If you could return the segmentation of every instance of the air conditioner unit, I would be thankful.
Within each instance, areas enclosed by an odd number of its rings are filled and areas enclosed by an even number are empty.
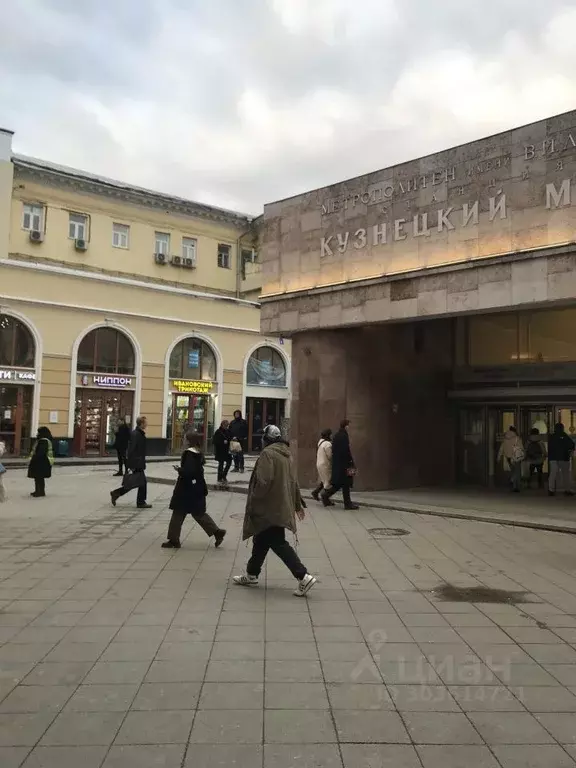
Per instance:
[[[161,264],[162,265],[166,264],[166,255],[162,253],[155,253],[154,257],[157,264]]]
[[[86,251],[88,247],[88,242],[84,239],[80,238],[76,238],[74,243],[76,251]]]
[[[196,259],[190,258],[183,258],[182,261],[182,266],[189,269],[194,269],[196,265],[195,260]]]
[[[44,233],[38,230],[31,230],[29,233],[29,237],[30,241],[35,243],[39,243],[43,242],[44,238]]]
[[[177,266],[182,266],[182,258],[179,256],[176,255],[172,256],[171,261],[172,265]]]

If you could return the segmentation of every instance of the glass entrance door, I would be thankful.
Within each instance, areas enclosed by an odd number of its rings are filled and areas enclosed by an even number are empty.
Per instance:
[[[457,454],[458,458],[458,480],[463,483],[477,485],[486,485],[486,448],[485,425],[485,409],[480,406],[461,409],[459,416],[459,428]]]
[[[488,409],[488,482],[490,486],[504,487],[508,485],[510,478],[509,468],[505,459],[498,459],[498,455],[506,433],[512,425],[518,429],[518,408],[514,407],[497,407]]]
[[[6,385],[0,387],[0,440],[5,443],[7,455],[27,455],[30,449],[31,441],[31,423],[33,387],[25,386]]]
[[[285,400],[281,399],[266,398],[262,399],[256,398],[247,398],[246,403],[246,409],[248,425],[248,450],[252,452],[260,451],[262,446],[262,437],[265,427],[270,423],[280,427],[285,413]]]
[[[104,456],[112,449],[117,425],[120,420],[126,419],[131,423],[132,417],[133,391],[117,391],[77,390],[75,413],[74,451],[77,455],[84,456],[90,455]]]
[[[172,453],[180,453],[184,447],[184,439],[186,432],[190,429],[203,436],[204,452],[211,451],[214,427],[213,404],[211,397],[203,395],[184,395],[174,394],[172,398],[172,408],[168,415],[169,428],[171,420],[171,437]]]

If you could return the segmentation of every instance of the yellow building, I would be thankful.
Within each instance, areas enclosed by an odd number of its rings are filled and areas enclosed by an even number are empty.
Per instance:
[[[10,132],[0,130],[0,437],[14,454],[25,453],[39,424],[49,426],[61,454],[102,455],[110,452],[118,419],[126,418],[133,424],[138,414],[147,415],[150,451],[156,455],[180,451],[183,431],[190,425],[204,434],[207,450],[217,423],[240,409],[249,421],[249,449],[258,450],[260,434],[267,420],[279,423],[289,416],[290,344],[260,335],[260,272],[255,249],[255,225],[250,216],[134,187],[69,168],[12,154]]]

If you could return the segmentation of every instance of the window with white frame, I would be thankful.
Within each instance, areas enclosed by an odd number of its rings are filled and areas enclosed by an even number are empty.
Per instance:
[[[74,213],[69,213],[69,238],[75,240],[88,240],[88,218],[86,215]]]
[[[113,223],[113,247],[126,249],[130,248],[129,247],[130,226],[118,223]]]
[[[182,240],[182,259],[191,259],[195,267],[196,264],[196,255],[197,241],[195,238],[183,237]]]
[[[29,231],[43,231],[44,227],[44,206],[38,204],[24,203],[23,207],[22,224],[22,229]]]
[[[217,263],[220,268],[230,269],[231,265],[231,246],[224,244],[219,244],[218,247]]]
[[[168,233],[156,232],[155,235],[155,253],[158,254],[169,255],[170,247],[170,236]]]

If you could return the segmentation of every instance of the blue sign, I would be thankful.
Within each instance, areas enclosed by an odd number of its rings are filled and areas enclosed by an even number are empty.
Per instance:
[[[188,355],[188,368],[193,369],[198,368],[200,362],[199,358],[200,356],[200,352],[197,348],[192,350],[189,350]]]

